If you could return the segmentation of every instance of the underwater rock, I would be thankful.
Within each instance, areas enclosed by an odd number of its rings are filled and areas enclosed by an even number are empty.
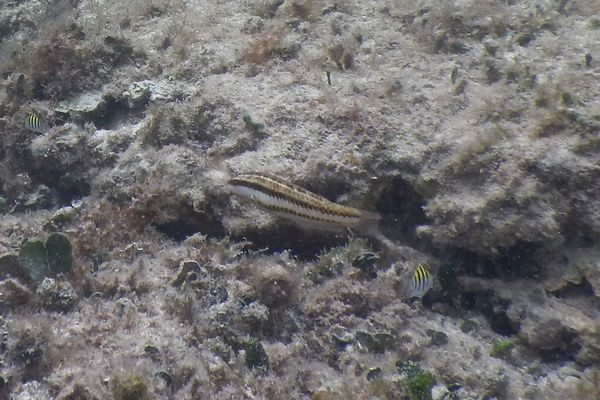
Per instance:
[[[139,108],[146,103],[150,99],[151,93],[151,81],[141,81],[132,83],[127,90],[123,92],[122,96],[125,101],[130,109],[135,109]]]
[[[122,96],[129,108],[134,109],[139,108],[147,103],[164,102],[169,102],[178,97],[182,97],[183,93],[185,93],[184,88],[179,81],[168,80],[146,80],[132,83],[127,90],[123,92]]]
[[[596,297],[600,298],[600,250],[596,248],[583,248],[579,249],[572,249],[566,254],[568,261],[566,266],[557,263],[555,270],[563,272],[562,277],[565,282],[575,283],[580,284],[583,278],[590,285]]]
[[[519,336],[526,339],[529,346],[543,351],[564,352],[572,353],[574,349],[568,347],[577,346],[573,341],[578,335],[573,329],[565,325],[564,322],[556,318],[540,320],[536,320],[535,316],[530,316],[524,322]]]
[[[62,311],[64,312],[70,310],[77,301],[78,300],[78,296],[73,286],[67,280],[57,280],[47,277],[46,276],[36,289],[36,293],[42,304],[47,309],[55,311]]]
[[[95,114],[99,113],[106,105],[106,101],[105,99],[106,93],[102,91],[98,91],[94,92],[86,92],[71,100],[60,102],[58,106],[55,108],[55,112],[68,115],[72,119],[76,121],[87,121]]]
[[[369,352],[376,353],[383,353],[387,350],[392,350],[396,347],[397,338],[389,333],[381,332],[371,334],[371,333],[360,331],[355,333],[355,338],[356,342],[361,346],[366,348]]]
[[[28,275],[24,270],[19,263],[17,254],[12,253],[5,253],[0,256],[0,279],[5,279],[10,277],[15,278],[24,283],[28,282],[30,279]]]
[[[48,390],[40,381],[33,380],[23,384],[19,389],[15,396],[10,399],[15,400],[30,400],[47,399],[52,398]]]
[[[178,287],[187,282],[191,282],[206,278],[207,272],[206,268],[200,266],[198,262],[191,260],[186,261],[182,261],[180,264],[180,270],[172,281],[171,284]]]
[[[248,34],[255,34],[263,30],[264,26],[264,22],[263,19],[257,16],[251,16],[246,19],[241,29],[241,32]]]
[[[56,201],[55,197],[52,190],[46,185],[41,184],[36,187],[34,191],[28,194],[25,200],[22,204],[23,207],[30,209],[41,209],[50,208]]]
[[[600,321],[596,321],[588,326],[583,331],[581,348],[577,355],[577,361],[584,365],[597,365],[600,361]]]
[[[375,367],[369,369],[366,376],[368,382],[379,377],[382,375],[383,371],[380,367]]]
[[[147,399],[148,391],[148,383],[145,377],[141,374],[132,370],[120,370],[113,375],[111,381],[111,389],[114,400],[142,400]]]
[[[12,307],[20,305],[26,305],[31,298],[32,294],[30,290],[15,280],[11,278],[0,281],[0,308],[8,307]]]
[[[7,398],[37,399],[172,398],[311,398],[315,400],[394,398],[429,399],[542,398],[598,399],[600,269],[597,250],[600,228],[598,164],[597,6],[588,1],[435,2],[286,1],[220,2],[216,8],[198,2],[124,2],[74,1],[15,1],[0,9],[0,131],[0,196],[8,201],[0,210],[0,250],[14,252],[29,238],[40,254],[26,256],[0,257],[0,301],[9,332],[8,348],[17,340],[17,326],[32,325],[49,332],[47,350],[31,372],[16,352],[2,353]],[[368,239],[356,246],[358,233],[300,231],[231,197],[227,177],[250,171],[275,174],[333,201],[382,215],[378,228],[402,250],[392,256]],[[424,302],[405,302],[400,293],[409,271],[424,260],[430,261],[438,281]],[[54,126],[45,132],[28,132],[22,124],[29,111],[45,116]],[[414,381],[392,368],[396,357],[419,364]],[[45,234],[63,230],[73,244],[70,263],[64,240],[46,242]],[[115,367],[128,372],[129,389],[118,389]],[[447,260],[460,249],[477,255],[457,263]],[[83,209],[53,212],[82,198]],[[274,254],[290,249],[289,261],[274,261]],[[62,274],[72,286],[61,296]],[[560,279],[556,287],[539,280]],[[34,280],[38,296],[27,291]],[[87,298],[78,303],[74,289]]]
[[[430,344],[434,346],[443,346],[447,344],[449,340],[447,335],[443,332],[438,331],[430,329],[426,330],[427,335],[431,338],[431,340]]]
[[[262,344],[259,340],[254,339],[245,343],[243,346],[245,350],[245,362],[247,367],[251,369],[256,369],[267,370],[269,367],[269,359],[266,353]]]

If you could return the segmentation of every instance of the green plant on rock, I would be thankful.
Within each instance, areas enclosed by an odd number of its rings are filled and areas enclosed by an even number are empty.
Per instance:
[[[69,272],[73,265],[72,247],[70,242],[67,237],[59,233],[54,233],[48,237],[45,243],[40,240],[28,240],[20,248],[17,258],[19,264],[22,270],[33,280],[40,283],[45,277]]]
[[[430,373],[422,370],[422,369],[418,363],[411,361],[404,362],[399,361],[395,364],[400,374],[404,375],[404,388],[411,400],[432,400],[431,388],[437,383],[435,377]]]
[[[264,130],[264,125],[259,123],[255,122],[250,115],[244,115],[243,117],[243,121],[247,130],[257,137],[264,137],[267,135]]]
[[[358,331],[355,335],[355,339],[358,344],[363,348],[367,349],[371,353],[376,353],[381,354],[388,350],[393,350],[395,346],[397,341],[396,337],[391,334],[383,332],[373,333],[373,334],[363,331]]]
[[[490,352],[490,356],[501,358],[509,355],[511,351],[514,346],[514,341],[511,339],[505,339],[503,340],[495,341],[492,345]]]
[[[262,344],[259,340],[255,339],[251,339],[245,343],[243,347],[245,350],[245,362],[247,367],[251,369],[256,369],[260,370],[265,371],[269,369],[269,359],[266,353]]]

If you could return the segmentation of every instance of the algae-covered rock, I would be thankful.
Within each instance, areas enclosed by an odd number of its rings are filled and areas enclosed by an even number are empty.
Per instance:
[[[100,112],[101,109],[105,107],[106,101],[106,94],[100,90],[95,92],[90,92],[84,93],[73,99],[61,102],[55,109],[56,112],[62,114],[66,114],[75,120],[85,120],[86,116]]]
[[[438,331],[430,329],[425,330],[427,334],[431,339],[431,340],[430,344],[436,346],[443,346],[447,344],[449,340],[447,335],[443,332]]]
[[[355,339],[361,346],[366,348],[369,352],[374,353],[383,353],[387,350],[393,350],[396,344],[396,338],[392,335],[388,333],[376,333],[372,334],[362,331],[360,331],[355,334]]]
[[[379,377],[383,374],[383,369],[382,371],[381,367],[376,367],[369,369],[366,376],[368,381],[370,381]]]
[[[514,341],[510,339],[505,339],[503,340],[495,341],[492,345],[490,352],[491,357],[505,357],[509,355],[514,346]]]
[[[379,256],[374,253],[370,252],[366,252],[361,254],[354,259],[352,263],[353,267],[358,269],[367,279],[373,279],[377,277],[377,272],[376,263],[379,259]]]
[[[118,400],[142,400],[147,398],[148,394],[148,383],[143,375],[131,370],[126,371],[120,371],[113,375],[112,384],[112,389],[113,399]]]
[[[185,281],[194,281],[202,277],[206,276],[207,273],[205,268],[201,267],[196,261],[190,260],[180,262],[180,270],[171,283],[174,286],[178,287],[182,285]]]
[[[17,255],[13,253],[7,253],[0,255],[0,279],[4,279],[10,277],[19,279],[21,281],[25,281],[29,279],[29,277],[21,267],[19,263]]]
[[[43,306],[48,309],[58,311],[68,311],[75,303],[78,297],[74,287],[69,282],[62,280],[56,280],[52,278],[45,277],[39,286],[37,287],[36,292]]]
[[[245,354],[245,362],[248,368],[253,369],[261,369],[265,370],[269,368],[269,360],[268,356],[265,351],[263,346],[259,340],[251,340],[244,344]]]
[[[170,387],[173,383],[173,379],[172,375],[165,371],[160,371],[155,374],[155,377],[160,379],[164,384],[166,387]]]
[[[479,325],[475,322],[469,319],[466,319],[461,322],[460,326],[460,330],[464,333],[468,333],[473,331],[477,329]]]
[[[156,346],[150,345],[146,345],[144,348],[144,356],[156,361],[160,359],[160,351]]]
[[[26,304],[31,296],[31,292],[14,279],[7,279],[0,282],[0,307],[11,307]]]

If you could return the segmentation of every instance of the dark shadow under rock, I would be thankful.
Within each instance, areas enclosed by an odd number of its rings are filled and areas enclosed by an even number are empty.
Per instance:
[[[398,240],[409,245],[419,247],[423,245],[414,233],[417,226],[428,224],[429,222],[423,209],[425,205],[425,200],[414,190],[413,186],[402,178],[397,177],[386,183],[376,202],[376,211],[382,215],[381,228],[382,232],[389,238],[393,240]]]
[[[306,231],[291,224],[284,222],[272,225],[267,229],[249,229],[232,236],[232,240],[248,240],[253,244],[247,248],[254,251],[263,250],[268,254],[279,253],[287,250],[291,252],[292,256],[296,257],[301,260],[315,260],[320,253],[325,249],[342,245],[347,242],[348,233],[339,233],[316,230],[312,230]]]

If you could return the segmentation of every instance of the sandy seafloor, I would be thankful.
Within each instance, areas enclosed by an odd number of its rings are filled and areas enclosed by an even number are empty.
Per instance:
[[[268,0],[212,1],[158,0],[2,0],[0,8],[0,397],[14,400],[74,399],[600,399],[600,1]],[[396,245],[393,252],[356,232],[327,232],[296,227],[231,194],[227,178],[246,171],[268,172],[334,201],[381,214],[380,231]],[[435,278],[435,285],[420,301],[406,299],[411,272],[423,262]],[[23,124],[31,112],[48,126],[32,130]],[[360,268],[355,259],[373,251],[380,259]]]

